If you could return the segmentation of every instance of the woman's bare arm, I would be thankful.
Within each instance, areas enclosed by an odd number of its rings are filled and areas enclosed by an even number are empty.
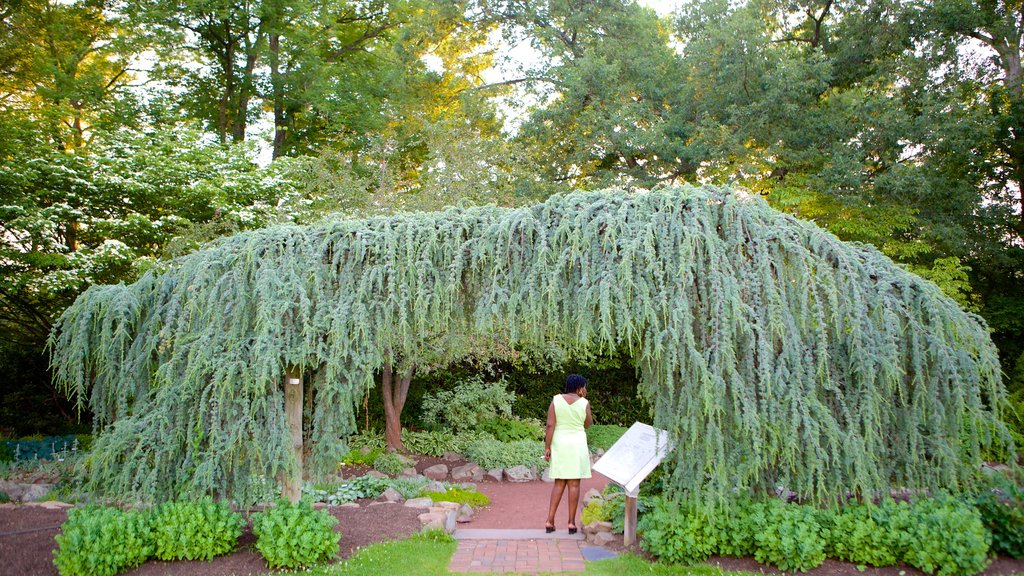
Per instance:
[[[555,410],[552,402],[549,406],[546,431],[545,436],[545,454],[544,456],[545,460],[550,460],[551,452],[551,446],[556,420]]]

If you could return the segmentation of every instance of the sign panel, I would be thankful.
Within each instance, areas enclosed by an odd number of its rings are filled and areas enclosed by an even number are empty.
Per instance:
[[[627,431],[591,468],[623,487],[628,495],[636,497],[639,491],[639,485],[667,455],[671,448],[666,431],[656,429],[649,425],[636,422]]]

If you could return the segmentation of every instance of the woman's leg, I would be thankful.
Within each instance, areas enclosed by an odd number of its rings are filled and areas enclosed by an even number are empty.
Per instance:
[[[568,480],[569,503],[568,516],[569,520],[568,521],[570,528],[576,528],[576,514],[579,502],[581,479],[574,479],[572,480]]]
[[[555,515],[566,486],[567,481],[564,479],[555,479],[553,484],[549,507],[548,519],[547,522],[546,527],[553,527]]]

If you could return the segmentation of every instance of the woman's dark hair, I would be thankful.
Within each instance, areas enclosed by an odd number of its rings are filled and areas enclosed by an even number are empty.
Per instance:
[[[588,382],[586,378],[578,374],[571,374],[567,376],[563,389],[563,393],[574,393],[583,388],[586,387]]]

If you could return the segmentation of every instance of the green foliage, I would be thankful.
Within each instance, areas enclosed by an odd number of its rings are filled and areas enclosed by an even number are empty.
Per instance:
[[[457,382],[452,390],[443,390],[424,397],[422,405],[423,419],[441,422],[451,430],[462,431],[477,428],[481,422],[502,416],[509,417],[515,396],[514,392],[507,390],[507,383],[504,378],[491,382],[485,382],[482,376],[477,374]]]
[[[301,501],[295,504],[281,500],[275,507],[253,515],[253,532],[257,537],[256,548],[265,559],[271,569],[282,568],[296,568],[330,560],[336,556],[339,550],[340,534],[332,529],[338,521],[325,510],[315,511],[308,502]]]
[[[414,477],[399,477],[388,480],[388,485],[394,489],[407,499],[418,497],[429,482],[425,477],[419,476]]]
[[[594,424],[587,431],[587,439],[590,450],[595,451],[599,449],[607,450],[626,433],[627,428],[622,426],[614,425],[606,425]]]
[[[109,576],[144,563],[154,551],[148,512],[124,511],[115,508],[88,506],[90,507],[68,509],[68,518],[62,526],[62,532],[55,538],[57,546],[53,560],[61,576]]]
[[[323,502],[333,506],[361,499],[370,499],[377,498],[390,486],[394,485],[398,480],[379,479],[369,475],[365,475],[333,485],[323,486],[303,486],[303,496],[314,502]]]
[[[476,490],[453,486],[445,492],[423,492],[422,496],[429,497],[436,502],[448,501],[463,504],[468,504],[475,508],[486,506],[490,504],[489,498],[484,494]]]
[[[342,462],[345,465],[358,465],[373,466],[375,460],[386,451],[382,448],[376,448],[372,449],[352,449],[343,457]]]
[[[524,209],[468,208],[361,219],[333,219],[308,227],[280,226],[232,236],[147,274],[132,285],[90,287],[58,320],[51,342],[56,384],[93,408],[99,430],[83,480],[90,493],[157,498],[196,493],[232,494],[238,502],[250,476],[276,477],[290,466],[280,378],[288,364],[305,368],[317,401],[307,415],[312,442],[307,466],[316,474],[334,470],[344,453],[343,441],[354,429],[354,410],[383,364],[438,356],[430,344],[447,335],[501,337],[516,349],[542,349],[553,342],[572,356],[624,351],[641,372],[640,394],[653,407],[654,423],[676,443],[665,491],[692,491],[709,500],[727,500],[737,484],[767,493],[783,477],[788,487],[809,500],[832,501],[849,491],[881,495],[891,487],[968,489],[976,482],[983,449],[1008,436],[999,414],[1005,398],[996,351],[982,322],[927,283],[867,246],[844,243],[814,225],[774,211],[760,198],[720,189],[684,187],[634,194],[612,191],[569,194]],[[488,405],[494,418],[512,402],[504,385],[475,382],[445,406],[470,410],[447,423],[458,426],[476,424],[476,409]],[[496,464],[509,446],[476,442],[469,447]],[[459,339],[443,351],[453,361],[468,353]],[[493,398],[476,396],[493,385]]]
[[[755,504],[752,508],[751,519],[755,526],[754,539],[755,544],[754,557],[759,562],[772,564],[784,570],[806,571],[820,565],[825,559],[826,535],[818,522],[814,508],[803,505],[787,504],[776,498]]]
[[[605,521],[610,521],[611,517],[608,512],[603,500],[595,499],[589,502],[582,510],[581,515],[581,520],[584,525],[588,525],[594,522]]]
[[[991,536],[991,552],[1017,558],[1024,557],[1024,489],[1008,479],[996,479],[975,498],[974,505]]]
[[[522,440],[539,440],[544,438],[544,430],[538,422],[504,418],[494,418],[481,421],[476,427],[477,432],[490,435],[502,442],[512,442]]]
[[[442,531],[425,531],[416,534],[407,539],[403,540],[373,544],[359,551],[341,564],[336,571],[349,576],[409,575],[422,576],[447,576],[450,559],[456,548],[456,544],[453,538]],[[336,574],[334,570],[328,574]]]
[[[897,532],[898,548],[901,552],[901,559],[908,564],[925,572],[945,576],[967,576],[981,571],[988,563],[989,536],[977,510],[961,502],[948,497],[936,498],[920,498],[909,504],[890,505],[890,518],[887,525],[890,531]]]
[[[358,434],[350,437],[348,441],[348,445],[351,451],[366,449],[371,451],[374,450],[382,450],[386,449],[386,440],[383,433],[377,432],[370,430],[364,430]]]
[[[215,503],[208,498],[198,502],[174,502],[162,504],[151,511],[152,536],[154,547],[154,556],[161,560],[211,560],[217,556],[229,553],[234,549],[245,525],[242,515],[234,512],[224,503]]]
[[[416,432],[408,430],[403,430],[401,434],[402,441],[408,451],[417,454],[422,454],[437,457],[441,456],[447,451],[452,451],[455,444],[455,436],[452,432],[447,430],[429,431],[420,431]]]
[[[399,454],[392,452],[383,452],[373,461],[373,468],[378,471],[392,476],[401,474],[403,470],[409,467],[409,463]]]
[[[662,498],[657,498],[638,523],[637,532],[642,534],[641,547],[659,558],[670,563],[694,564],[704,561],[717,550],[718,544],[712,520],[705,509],[692,505],[681,505]]]
[[[754,516],[754,502],[746,497],[738,497],[716,508],[712,524],[716,532],[716,539],[718,543],[718,553],[722,555],[740,557],[753,555],[756,549],[755,535],[758,529]]]
[[[854,563],[859,565],[886,566],[894,565],[897,561],[893,535],[886,525],[884,509],[871,505],[852,503],[844,506],[837,512],[823,511],[819,513],[819,520],[827,533],[826,553],[830,557]]]
[[[466,457],[486,469],[501,468],[507,468],[519,465],[523,465],[541,470],[545,469],[548,463],[543,459],[544,451],[543,441],[523,440],[512,442],[504,442],[488,437],[483,437],[470,444],[466,451]]]

